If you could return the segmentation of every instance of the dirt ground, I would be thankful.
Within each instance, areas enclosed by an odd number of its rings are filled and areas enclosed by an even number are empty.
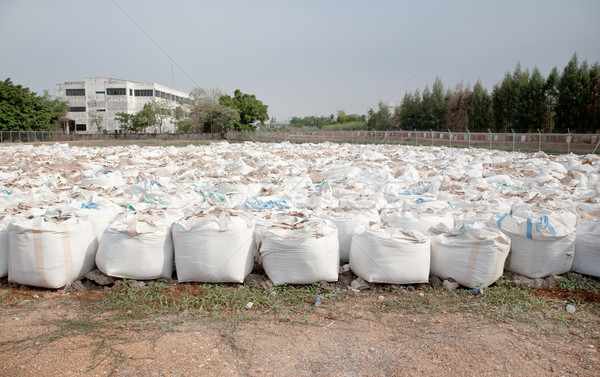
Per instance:
[[[181,322],[163,322],[159,328],[126,322],[103,321],[103,313],[95,313],[93,318],[82,317],[77,309],[82,300],[101,300],[102,291],[72,292],[0,288],[3,300],[0,310],[0,376],[343,376],[599,376],[598,352],[600,333],[570,326],[557,326],[551,322],[535,327],[519,322],[493,322],[483,316],[466,312],[427,311],[415,314],[406,309],[375,311],[378,302],[395,293],[361,292],[338,301],[324,303],[288,320],[275,319],[271,316],[253,312],[252,319],[231,323],[192,318]]]

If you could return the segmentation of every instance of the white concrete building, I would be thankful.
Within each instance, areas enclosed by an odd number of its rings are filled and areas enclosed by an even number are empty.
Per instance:
[[[145,104],[155,101],[163,101],[174,109],[180,101],[189,97],[188,93],[155,83],[141,83],[118,79],[103,78],[86,78],[85,81],[69,82],[56,85],[55,92],[57,98],[68,102],[69,110],[66,116],[67,120],[63,126],[65,132],[89,133],[110,132],[121,132],[120,124],[114,119],[117,113],[122,112],[133,114],[139,112]],[[176,126],[171,118],[163,126],[161,131],[165,133],[176,131]],[[152,128],[147,132],[155,132]]]

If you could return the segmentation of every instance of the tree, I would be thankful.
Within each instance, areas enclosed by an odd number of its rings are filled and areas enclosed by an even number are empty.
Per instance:
[[[381,101],[378,104],[378,111],[375,112],[373,109],[369,109],[368,116],[367,125],[369,129],[378,130],[390,130],[394,128],[394,125],[390,111],[387,105]]]
[[[258,121],[262,124],[269,119],[268,113],[267,112],[268,106],[264,104],[253,95],[243,93],[238,89],[236,89],[232,98],[228,95],[224,95],[219,98],[219,104],[237,110],[240,118],[236,125],[236,128],[241,129],[253,129],[251,126],[252,123]]]
[[[356,114],[347,114],[342,110],[338,110],[336,120],[336,122],[341,124],[345,123],[354,122],[364,122],[364,116]]]
[[[446,118],[447,127],[452,131],[459,131],[468,127],[468,121],[469,109],[472,95],[469,87],[463,88],[463,84],[459,83],[450,95]]]
[[[404,97],[400,106],[395,110],[393,118],[396,128],[405,129],[410,129],[421,128],[423,123],[422,100],[418,88],[415,93],[407,92]]]
[[[43,96],[38,96],[35,92],[31,92],[28,88],[13,84],[9,77],[4,82],[0,81],[0,129],[9,130],[51,130],[58,127],[66,114],[68,110],[68,103],[56,99],[51,99],[48,93],[44,92]]]
[[[188,132],[199,133],[203,132],[218,133],[224,133],[234,128],[240,119],[240,115],[236,109],[221,104],[219,99],[223,97],[222,92],[218,89],[209,89],[197,88],[192,91],[191,95],[189,117],[180,122],[178,128],[178,132]]]
[[[91,112],[91,111],[87,113],[87,115],[92,127],[95,128],[98,133],[101,133],[103,130],[102,122],[103,124],[103,118],[96,113],[97,112]]]
[[[471,98],[468,115],[468,129],[475,131],[484,131],[493,129],[493,120],[492,101],[487,91],[483,86],[480,80],[478,80],[475,85],[471,94]]]
[[[164,100],[156,100],[149,103],[148,110],[148,114],[149,120],[154,126],[154,130],[156,134],[158,127],[158,133],[162,133],[162,129],[165,124],[167,120],[174,117],[174,112],[170,105]]]
[[[568,129],[578,132],[595,132],[598,128],[599,120],[598,81],[600,77],[600,69],[597,63],[589,67],[586,60],[579,64],[575,53],[564,69],[562,74],[556,84],[558,95],[556,106],[555,123],[556,131],[565,133]]]

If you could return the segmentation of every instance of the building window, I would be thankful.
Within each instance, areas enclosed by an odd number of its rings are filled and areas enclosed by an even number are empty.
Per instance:
[[[76,124],[76,131],[86,131],[87,129],[86,124]]]
[[[109,95],[126,95],[126,89],[124,88],[107,88],[106,90],[106,94]]]
[[[105,91],[96,91],[96,94],[105,94]]]
[[[153,90],[151,89],[147,89],[137,90],[137,88],[134,92],[135,96],[138,96],[149,97],[153,96]]]
[[[66,96],[85,96],[85,89],[66,89]]]
[[[107,110],[105,109],[97,109],[97,112],[104,112]]]
[[[131,89],[129,89],[129,95],[132,96],[133,96],[133,90]]]
[[[74,107],[69,107],[69,112],[85,112],[86,110],[85,106],[78,106]]]

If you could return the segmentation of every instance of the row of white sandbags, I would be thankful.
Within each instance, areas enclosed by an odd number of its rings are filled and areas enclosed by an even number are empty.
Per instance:
[[[239,233],[243,228],[247,235],[244,245],[248,245],[255,231],[249,213],[231,212],[230,216],[216,220],[213,212],[206,212],[177,221],[132,213],[107,226],[113,212],[88,209],[78,211],[78,216],[59,218],[53,221],[51,217],[43,216],[11,223],[8,229],[0,234],[12,240],[11,247],[4,247],[10,258],[0,258],[0,267],[5,264],[11,280],[24,284],[56,288],[81,277],[92,268],[94,259],[102,271],[112,276],[140,279],[152,279],[171,276],[174,244],[178,276],[181,281],[205,281],[210,282],[241,281],[251,271],[257,245],[262,252],[261,258],[276,283],[304,283],[336,277],[341,248],[334,246],[336,259],[323,275],[309,273],[327,265],[317,259],[313,261],[316,265],[294,275],[279,266],[292,259],[291,265],[299,263],[310,264],[304,259],[314,249],[300,247],[300,252],[293,251],[297,247],[286,238],[300,239],[303,246],[313,233],[320,239],[316,220],[307,221],[308,216],[274,215],[277,221],[264,221],[260,229],[270,229],[265,247],[261,237],[251,251],[238,252],[245,247],[225,242],[240,239],[226,230],[232,227]],[[580,241],[575,243],[575,232],[570,230],[564,214],[521,221],[508,214],[497,220],[496,225],[513,240],[507,270],[534,278],[570,271],[574,259],[574,270],[598,276],[598,264],[600,229],[597,221],[584,223],[578,228]],[[466,286],[480,286],[485,279],[478,276],[472,281],[460,276],[456,270],[473,277],[473,265],[452,264],[458,257],[448,258],[446,252],[438,253],[439,245],[446,245],[453,241],[466,242],[455,234],[468,236],[476,240],[476,248],[467,248],[470,263],[476,265],[481,255],[487,253],[486,248],[501,247],[505,242],[500,239],[472,235],[482,230],[452,230],[441,222],[432,232],[441,234],[445,241],[432,243],[432,273],[444,278],[451,277]],[[353,223],[337,213],[337,222],[323,227],[330,232],[321,232],[341,245],[348,242],[348,232],[352,235],[348,255],[352,269],[359,273],[369,267],[389,265],[371,257],[370,251],[358,262],[365,247],[359,247],[362,235],[356,237],[356,229],[376,220],[357,212],[358,216]],[[385,272],[386,276],[404,275],[403,279],[374,278],[370,273],[363,276],[367,281],[406,283],[417,282],[407,276],[400,263],[391,267],[397,273]],[[237,265],[231,273],[210,267],[218,266],[222,270],[235,256]],[[272,251],[273,247],[277,250],[277,236],[292,251],[286,254],[286,250]],[[211,262],[211,249],[221,253],[216,262]],[[500,258],[494,263],[484,262],[496,273]],[[103,234],[97,256],[95,252],[99,236]],[[421,281],[430,273],[420,269]],[[211,244],[213,235],[221,247]],[[96,216],[89,218],[85,217],[91,210]],[[402,251],[402,243],[398,243],[395,248]],[[438,254],[443,262],[435,262]],[[453,275],[444,271],[454,269]],[[329,253],[328,260],[332,260],[333,253]],[[393,224],[385,229],[395,229]],[[495,245],[481,246],[487,242]],[[487,286],[496,280],[488,280]],[[202,265],[208,272],[202,272]]]

